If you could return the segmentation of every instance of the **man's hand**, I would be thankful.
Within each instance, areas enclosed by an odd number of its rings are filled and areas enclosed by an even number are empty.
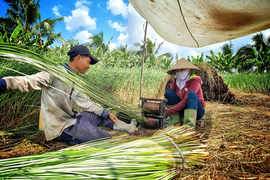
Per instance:
[[[166,111],[165,113],[165,119],[169,118],[168,117],[168,115]]]
[[[6,86],[6,81],[4,79],[0,79],[0,96],[5,90],[6,92],[7,84]]]
[[[117,124],[115,120],[116,119],[118,119],[115,115],[111,113],[110,115],[109,113],[109,118],[115,123],[113,124]]]

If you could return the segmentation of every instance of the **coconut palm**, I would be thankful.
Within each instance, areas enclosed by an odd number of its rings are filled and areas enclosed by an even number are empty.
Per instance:
[[[42,38],[53,38],[51,39],[57,38],[64,43],[64,39],[60,36],[57,35],[53,33],[53,30],[57,22],[63,21],[63,17],[62,17],[55,19],[51,19],[49,18],[44,20],[40,22],[41,18],[41,16],[39,10],[40,6],[39,4],[40,0],[2,0],[7,3],[9,8],[6,14],[7,18],[2,18],[0,19],[0,23],[2,26],[8,23],[13,23],[9,26],[13,27],[16,26],[20,24],[22,25],[22,30],[28,33],[32,31],[36,32],[34,33],[38,36],[37,43],[38,41],[41,47],[43,45]],[[11,29],[13,28],[8,28]]]
[[[102,60],[104,55],[105,55],[105,53],[109,51],[109,46],[110,42],[112,39],[112,38],[106,43],[104,43],[104,35],[102,31],[101,32],[90,37],[89,36],[89,40],[92,42],[85,44],[88,45],[92,48],[90,49],[92,49],[96,51],[94,54],[96,55],[94,56],[96,56]]]
[[[166,63],[166,67],[165,70],[169,66],[172,60],[172,54],[168,52],[160,55],[157,57],[158,54],[164,42],[164,41],[157,45],[156,42],[156,38],[154,43],[150,38],[147,38],[145,44],[145,66],[150,68],[151,67],[159,68],[164,67],[163,63],[162,65],[159,64],[164,62]],[[142,56],[143,52],[144,44],[143,40],[141,43],[135,43],[134,46],[136,46],[140,48],[140,49],[137,53],[137,55]],[[165,57],[170,59],[167,60],[164,60]],[[162,57],[164,59],[161,61]]]
[[[240,58],[239,61],[240,61],[240,65],[239,69],[243,71],[244,70],[251,71],[255,68],[256,72],[262,73],[266,70],[268,73],[270,69],[269,55],[270,56],[269,50],[270,48],[270,36],[266,37],[260,32],[252,37],[252,44],[248,44],[240,48],[237,53]]]
[[[239,65],[238,66],[237,68],[238,72],[249,72],[253,71],[253,68],[255,64],[254,63],[252,60],[253,60],[253,55],[252,48],[253,48],[251,44],[248,44],[240,48],[239,49],[236,54],[237,54],[238,58],[237,60]]]
[[[145,55],[145,59],[151,56],[151,54],[156,55],[158,54],[164,42],[160,43],[156,48],[156,40],[155,38],[155,42],[151,42],[153,41],[149,38],[146,39],[145,48],[146,48]],[[143,53],[144,43],[143,41],[140,43],[138,42],[133,45],[136,46],[140,48],[140,49],[137,53],[138,55],[142,55]]]
[[[30,30],[30,26],[37,23],[41,18],[41,17],[40,13],[38,9],[40,8],[39,1],[41,0],[37,0],[35,3],[35,0],[3,0],[4,2],[8,4],[9,9],[7,11],[6,15],[13,23],[17,25],[20,24],[23,26],[23,30],[27,32],[31,31]]]
[[[2,35],[6,33],[8,34],[6,35],[10,35],[12,31],[13,32],[17,26],[17,24],[13,22],[13,20],[9,18],[1,17],[0,18],[0,32]]]
[[[164,70],[169,70],[167,69],[171,68],[173,59],[173,55],[170,53],[167,53],[160,55],[156,57],[156,61],[158,62],[158,66],[157,67]]]
[[[57,36],[57,35],[53,33],[53,31],[55,27],[56,23],[63,20],[63,17],[59,17],[61,18],[52,19],[48,18],[38,23],[32,27],[31,26],[31,31],[34,31],[39,37],[47,38],[51,37],[52,38],[56,38],[62,42],[65,43],[65,40],[61,37],[63,36]],[[40,39],[42,38],[38,38]]]
[[[231,41],[230,42],[228,45],[227,43],[222,46],[221,45],[222,54],[225,55],[229,54],[233,54],[233,45]]]

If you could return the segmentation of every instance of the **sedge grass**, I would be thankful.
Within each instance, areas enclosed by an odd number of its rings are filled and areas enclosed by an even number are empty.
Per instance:
[[[208,157],[208,153],[205,150],[205,146],[199,143],[199,135],[195,132],[183,126],[181,127],[170,127],[162,131],[158,131],[155,136],[125,143],[121,143],[123,137],[90,143],[89,142],[64,149],[55,152],[51,152],[44,154],[28,156],[10,159],[0,160],[0,177],[12,179],[34,178],[43,179],[80,179],[84,178],[103,179],[170,179],[174,176],[181,173],[183,166],[190,169],[196,165],[204,165],[205,161]],[[183,160],[177,149],[165,136],[169,137],[181,151],[185,159]]]
[[[37,91],[33,92],[27,93],[12,93],[4,94],[0,96],[0,115],[1,113],[0,122],[0,130],[14,129],[15,128],[29,124],[33,124],[38,122],[39,111],[40,103],[40,98],[41,92]],[[36,129],[37,131],[37,126]]]
[[[226,84],[230,87],[243,92],[252,93],[259,93],[270,94],[270,74],[266,74],[248,73],[250,74],[244,73],[234,73],[230,74],[222,74],[222,76]]]
[[[41,91],[34,91],[36,92],[24,93],[12,93],[4,94],[0,96],[0,130],[14,129],[15,128],[29,124],[37,124],[38,120],[38,114],[40,103],[40,99]],[[0,58],[0,62],[1,66],[7,67],[12,69],[15,71],[11,71],[6,68],[0,68],[0,78],[10,76],[16,76],[21,75],[17,72],[22,72],[25,74],[29,75],[39,72],[32,65],[24,63],[17,61],[6,61]]]
[[[123,68],[113,67],[115,68],[110,68],[106,67],[106,68],[96,66],[92,66],[90,71],[83,77],[90,83],[113,92],[116,96],[125,101],[137,104],[139,103],[140,91],[141,69],[137,67],[127,69]],[[143,78],[142,97],[163,98],[164,90],[159,92],[159,87],[162,81],[166,76],[166,72],[160,70],[154,69],[145,69],[144,71]]]

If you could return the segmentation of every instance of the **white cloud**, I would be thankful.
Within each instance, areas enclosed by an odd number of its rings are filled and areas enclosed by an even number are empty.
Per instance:
[[[270,29],[265,31],[265,36],[268,37],[270,36]]]
[[[129,36],[128,34],[120,33],[120,34],[117,39],[118,40],[118,44],[120,45],[124,45],[127,44],[127,43]]]
[[[121,0],[109,0],[107,3],[107,9],[111,11],[113,15],[119,15],[121,14],[123,18],[125,18],[126,20],[128,13],[127,8],[128,10],[128,5],[123,2],[125,1]]]
[[[58,8],[62,6],[60,5],[56,5],[58,6],[54,6],[52,9],[53,13],[57,16],[61,16],[59,12],[59,9]]]
[[[76,0],[75,7],[78,8],[86,6],[85,5],[89,6],[91,4],[92,3],[86,0],[78,0],[77,2]]]
[[[64,17],[64,21],[66,25],[66,29],[70,31],[77,30],[75,29],[82,28],[86,30],[95,30],[96,28],[96,18],[92,18],[89,14],[89,8],[85,5],[89,5],[92,3],[85,0],[81,0],[83,1],[77,1],[75,5],[77,9],[73,10],[72,11],[72,15],[70,16]]]
[[[93,35],[86,30],[84,30],[79,32],[75,35],[75,39],[79,40],[80,42],[85,43],[90,42],[89,37]]]
[[[98,4],[98,8],[100,8],[101,7],[99,2]]]
[[[118,22],[113,22],[110,20],[109,19],[108,23],[111,27],[115,29],[119,32],[125,32],[126,31],[126,27],[122,26],[123,25],[116,23]]]
[[[110,51],[111,51],[117,48],[117,44],[115,43],[110,43],[109,46]]]
[[[126,30],[128,35],[129,35],[128,41],[128,45],[134,46],[133,45],[134,43],[139,42],[142,40],[143,40],[144,34],[143,25],[145,22],[145,21],[137,12],[131,5],[130,3],[128,6],[128,22],[126,26]]]

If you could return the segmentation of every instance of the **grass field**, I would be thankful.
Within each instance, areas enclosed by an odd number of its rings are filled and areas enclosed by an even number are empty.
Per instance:
[[[221,75],[223,78],[226,84],[230,87],[243,92],[252,93],[259,93],[270,94],[270,74],[266,74],[246,73],[234,73],[232,74],[223,74]]]

